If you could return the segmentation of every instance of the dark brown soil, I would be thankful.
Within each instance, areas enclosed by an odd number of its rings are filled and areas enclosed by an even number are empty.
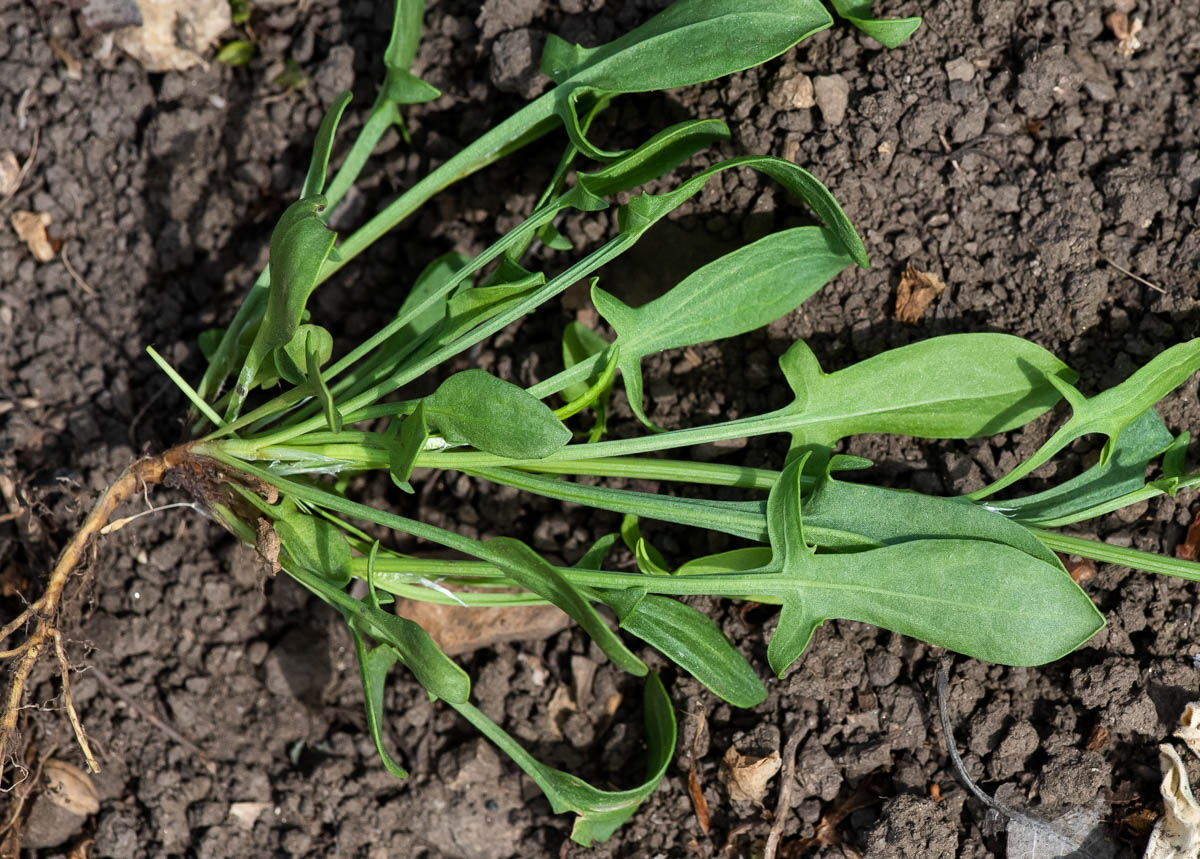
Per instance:
[[[1086,394],[1114,384],[1159,350],[1198,333],[1200,123],[1198,1],[1138,4],[1143,48],[1123,58],[1098,3],[947,0],[931,6],[888,4],[889,12],[930,16],[910,44],[889,52],[842,25],[762,68],[686,92],[620,100],[594,136],[618,142],[692,114],[725,119],[734,131],[729,150],[791,157],[828,183],[864,236],[875,267],[842,276],[791,317],[751,336],[696,349],[700,366],[671,354],[645,364],[654,419],[675,426],[755,413],[787,397],[773,361],[796,336],[808,339],[828,370],[935,333],[997,329],[1035,339],[1075,366]],[[321,109],[345,86],[358,94],[346,125],[355,128],[373,93],[389,15],[385,4],[253,2],[261,56],[247,67],[153,74],[80,30],[79,14],[65,5],[0,3],[0,149],[38,153],[19,193],[1,209],[47,211],[66,254],[39,265],[6,226],[0,238],[0,467],[27,490],[52,541],[62,542],[103,487],[142,449],[161,449],[181,437],[184,401],[141,351],[151,343],[190,378],[202,368],[196,335],[226,321],[264,259],[271,224],[299,186]],[[541,857],[586,855],[530,782],[446,708],[434,705],[402,675],[388,689],[387,727],[412,778],[397,782],[380,765],[366,731],[351,642],[331,611],[284,578],[268,581],[250,553],[201,516],[178,510],[142,519],[107,539],[65,626],[75,664],[74,698],[101,761],[101,809],[76,838],[93,840],[87,856]],[[1194,586],[1104,565],[1086,585],[1111,625],[1077,653],[1043,669],[1008,669],[970,661],[858,623],[827,623],[802,661],[753,712],[733,711],[689,678],[666,671],[682,730],[678,763],[633,821],[589,855],[621,857],[748,856],[771,827],[769,811],[729,799],[716,774],[726,748],[767,752],[802,734],[782,855],[793,856],[823,817],[853,807],[815,855],[988,856],[1005,849],[950,771],[931,690],[939,659],[951,666],[950,716],[970,774],[989,792],[1043,817],[1100,800],[1108,836],[1124,855],[1141,855],[1140,809],[1158,810],[1156,748],[1198,686]],[[447,95],[410,113],[413,149],[392,134],[353,220],[508,113],[542,84],[529,65],[546,31],[595,43],[642,21],[659,2],[432,1],[417,69]],[[538,645],[505,645],[464,658],[482,707],[547,760],[607,785],[631,785],[640,769],[637,688],[602,664],[594,684],[625,695],[613,728],[585,708],[551,730],[549,702],[594,651],[575,630]],[[419,267],[445,249],[477,250],[529,208],[554,162],[549,144],[458,185],[315,301],[314,315],[352,337],[371,329]],[[755,177],[728,174],[604,279],[627,295],[659,290],[710,254],[801,214]],[[421,517],[475,535],[515,534],[551,556],[572,558],[617,519],[447,477],[425,487]],[[876,478],[929,492],[960,493],[1002,473],[1051,426],[1042,420],[1033,431],[973,444],[918,444],[895,438],[858,438],[849,449],[877,460]],[[576,311],[568,300],[505,333],[476,356],[478,365],[526,383],[554,370],[557,332]],[[1159,499],[1087,526],[1085,535],[1172,554],[1192,517],[1193,498]],[[842,74],[851,94],[844,118],[775,107],[771,95],[790,63],[809,75]],[[79,762],[48,668],[33,687],[25,737],[38,750]],[[54,553],[23,548],[13,522],[0,524],[5,621]],[[891,321],[898,277],[908,262],[949,284],[918,326]],[[772,614],[701,600],[767,677],[765,644]],[[687,750],[702,715],[709,730],[697,745],[697,771],[714,818],[710,835],[702,835],[687,794]],[[674,560],[723,546],[708,534],[653,528],[654,540]],[[1162,408],[1169,427],[1185,431],[1200,415],[1194,379]],[[779,467],[777,439],[725,452],[724,461]],[[195,743],[214,766],[133,711],[116,689]],[[285,91],[272,81],[288,55],[308,73],[307,88]],[[82,63],[82,79],[72,79],[49,45],[51,35]],[[583,247],[600,237],[576,217],[566,230]],[[231,814],[231,803],[261,803],[248,823]],[[774,810],[778,777],[764,803]]]

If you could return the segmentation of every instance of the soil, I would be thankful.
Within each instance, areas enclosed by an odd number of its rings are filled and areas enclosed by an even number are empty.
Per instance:
[[[727,748],[763,755],[801,734],[781,856],[800,856],[824,819],[812,856],[1003,856],[1006,840],[954,778],[932,693],[936,666],[950,667],[949,713],[969,775],[1008,804],[1046,818],[1099,801],[1105,836],[1121,855],[1139,855],[1159,803],[1156,749],[1197,689],[1196,586],[1104,565],[1085,584],[1110,626],[1073,655],[1043,668],[1012,669],[974,662],[859,623],[826,623],[801,661],[754,711],[734,711],[677,671],[664,671],[681,723],[680,750],[662,785],[631,822],[590,853],[568,841],[570,825],[508,761],[399,673],[387,689],[387,730],[412,778],[398,782],[382,768],[367,734],[351,641],[330,610],[285,578],[267,579],[252,553],[190,510],[146,516],[106,539],[64,622],[76,705],[100,760],[99,811],[49,857],[87,841],[86,856],[626,857],[751,856],[769,831],[780,780],[773,780],[763,806],[730,800],[717,771]],[[830,186],[864,236],[874,268],[845,274],[785,320],[745,337],[645,362],[652,419],[672,427],[759,412],[788,399],[773,359],[803,336],[829,370],[936,333],[993,330],[1028,336],[1073,364],[1086,394],[1114,384],[1158,351],[1198,333],[1200,252],[1197,0],[1137,3],[1141,48],[1123,57],[1099,3],[945,0],[926,10],[911,2],[878,4],[892,14],[929,14],[909,44],[890,52],[841,23],[766,66],[683,92],[618,100],[593,133],[616,146],[691,114],[725,119],[734,133],[727,150],[793,158]],[[0,232],[0,465],[30,499],[46,543],[22,544],[14,521],[0,523],[3,618],[12,617],[96,496],[137,454],[177,442],[186,404],[141,350],[152,343],[190,379],[202,369],[197,334],[224,323],[265,259],[271,225],[299,186],[322,109],[342,87],[357,91],[345,127],[360,124],[378,78],[389,4],[254,0],[251,24],[261,52],[249,65],[152,74],[89,31],[79,5],[0,3],[0,148],[35,157],[18,193],[1,208],[49,212],[61,252],[38,264],[7,226]],[[344,227],[544,87],[532,64],[548,31],[594,45],[646,19],[661,2],[434,0],[415,69],[446,95],[407,113],[413,146],[390,133]],[[509,643],[462,657],[481,705],[544,759],[607,786],[632,784],[641,741],[637,686],[613,670],[575,629],[536,643]],[[423,263],[445,250],[477,251],[530,207],[554,164],[556,140],[461,183],[369,253],[353,275],[318,292],[312,312],[348,338],[368,332]],[[603,278],[629,299],[655,293],[711,255],[804,215],[762,179],[727,173]],[[475,536],[522,536],[550,557],[573,560],[617,519],[457,479],[425,476],[418,515]],[[1024,433],[966,444],[860,437],[847,449],[877,460],[873,478],[929,492],[959,494],[1001,474],[1051,428],[1046,418]],[[477,365],[526,384],[554,372],[557,331],[580,310],[571,292],[557,306],[507,330],[473,357]],[[1087,525],[1080,533],[1171,555],[1192,519],[1193,497],[1161,498]],[[80,764],[48,665],[33,686],[23,737],[33,750]],[[771,612],[700,599],[763,675]],[[899,277],[909,263],[948,284],[915,326],[892,321]],[[650,526],[654,541],[673,561],[724,546],[719,536]],[[779,467],[778,438],[707,452],[727,462]],[[1178,433],[1200,417],[1195,379],[1164,403],[1163,418]],[[691,751],[713,819],[703,834],[686,788]],[[795,75],[823,76],[820,107],[794,108]],[[572,216],[565,231],[582,248],[601,238],[595,224]],[[288,57],[308,76],[302,90],[274,83]],[[592,698],[558,706],[594,667]],[[80,64],[75,77],[51,47],[51,37]],[[609,727],[603,705],[616,692],[623,702]],[[170,725],[192,746],[171,737],[142,714]],[[619,402],[617,432],[635,431]]]

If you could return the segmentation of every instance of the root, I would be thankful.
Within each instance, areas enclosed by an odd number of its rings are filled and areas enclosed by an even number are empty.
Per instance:
[[[12,752],[17,732],[17,725],[28,679],[47,646],[53,646],[59,661],[68,713],[89,767],[98,771],[70,700],[66,660],[56,623],[65,586],[71,574],[83,560],[88,544],[107,524],[121,503],[147,486],[160,483],[168,472],[187,461],[189,445],[182,445],[155,457],[144,458],[132,464],[100,498],[77,533],[62,551],[49,577],[44,594],[16,619],[0,630],[6,637],[31,618],[36,620],[34,629],[20,646],[4,653],[19,658],[12,672],[0,715],[0,779],[3,775],[4,763]]]

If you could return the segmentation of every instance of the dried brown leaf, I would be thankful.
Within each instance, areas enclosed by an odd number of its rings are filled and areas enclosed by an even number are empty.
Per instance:
[[[744,756],[732,745],[724,756],[719,772],[720,778],[727,788],[731,799],[761,803],[766,793],[769,781],[777,774],[782,765],[781,756],[777,750],[764,757]]]
[[[565,629],[569,622],[567,615],[553,605],[472,607],[439,604],[415,600],[397,599],[394,608],[395,613],[414,621],[421,625],[448,655],[454,656],[506,642],[542,640]]]
[[[895,318],[902,323],[914,324],[920,320],[928,305],[945,290],[945,283],[932,273],[919,271],[910,262],[900,280],[895,309]]]
[[[47,228],[51,222],[51,215],[44,213],[17,210],[10,219],[10,223],[20,239],[25,243],[35,258],[40,262],[51,261],[62,243],[51,238],[47,233]]]
[[[688,778],[688,788],[699,826],[705,835],[709,834],[711,821],[709,809],[693,761],[689,769]]]

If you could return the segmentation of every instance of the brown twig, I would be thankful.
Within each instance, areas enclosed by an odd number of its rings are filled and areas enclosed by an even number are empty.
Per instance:
[[[103,671],[95,665],[90,665],[89,670],[106,690],[123,702],[135,713],[143,718],[169,738],[191,752],[210,773],[216,775],[216,764],[198,745],[186,737],[170,724],[142,706]]]
[[[69,260],[67,253],[67,246],[64,242],[60,255],[60,258],[69,275],[80,288],[90,296],[95,297],[97,293],[76,270]]]
[[[44,595],[36,604],[36,626],[23,646],[23,651],[11,674],[0,717],[0,778],[15,737],[26,684],[38,660],[57,630],[55,625],[64,588],[71,574],[83,559],[90,541],[107,523],[120,504],[144,485],[159,483],[168,471],[187,460],[189,444],[171,449],[160,456],[144,458],[133,463],[100,498],[80,529],[62,551],[48,579]]]
[[[799,724],[789,737],[783,751],[783,763],[779,793],[774,820],[764,850],[763,859],[773,859],[776,855],[790,809],[792,791],[793,787],[796,754],[800,741],[808,732]]]
[[[1106,256],[1101,256],[1101,259],[1114,269],[1140,283],[1145,286],[1162,294],[1167,294],[1165,289],[1126,269],[1116,263],[1110,258]]]
[[[73,703],[69,677],[70,668],[62,642],[61,632],[57,629],[52,629],[51,635],[54,641],[56,656],[60,667],[64,704],[77,741],[84,755],[89,772],[98,773],[100,769],[91,751],[85,732]]]

